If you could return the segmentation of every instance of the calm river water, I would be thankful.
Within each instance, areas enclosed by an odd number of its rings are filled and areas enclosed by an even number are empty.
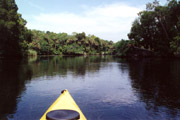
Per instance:
[[[115,58],[108,56],[70,57],[63,57],[57,56],[53,57],[46,57],[30,58],[27,60],[16,60],[12,59],[6,60],[0,59],[0,120],[38,120],[52,103],[57,99],[63,89],[68,89],[88,120],[175,120],[180,120],[180,60],[168,59],[125,59]]]

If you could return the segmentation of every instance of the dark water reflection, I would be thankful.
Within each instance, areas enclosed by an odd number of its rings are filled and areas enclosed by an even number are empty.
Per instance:
[[[0,59],[0,119],[5,120],[7,119],[12,120],[30,120],[39,119],[47,109],[59,95],[61,90],[68,89],[73,97],[84,113],[88,120],[156,120],[180,119],[180,61],[172,59],[139,59],[135,60],[114,58],[110,56],[105,56],[97,57],[99,56],[81,57],[64,57],[57,56],[53,57],[46,57],[30,58],[27,60],[6,60]]]
[[[146,104],[145,107],[149,112],[153,112],[154,114],[161,115],[162,112],[166,113],[165,114],[165,118],[171,119],[178,119],[178,118],[180,114],[180,61],[178,60],[164,59],[166,60],[154,59],[148,59],[144,60],[136,60],[138,61],[132,60],[128,61],[129,67],[129,74],[132,81],[132,86],[134,90],[138,95],[139,99]]]
[[[17,109],[17,105],[22,93],[26,88],[25,87],[26,81],[30,80],[32,75],[30,67],[28,65],[22,64],[26,62],[25,61],[19,60],[4,60],[4,59],[0,61],[0,119],[7,119],[6,116],[10,114],[14,114],[15,113]]]

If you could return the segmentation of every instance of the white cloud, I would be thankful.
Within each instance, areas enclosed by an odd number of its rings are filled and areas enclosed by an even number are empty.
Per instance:
[[[133,20],[137,17],[137,13],[143,9],[141,8],[137,8],[129,6],[124,4],[118,3],[115,4],[107,5],[95,7],[84,7],[84,12],[83,10],[81,14],[70,13],[66,13],[46,14],[41,14],[38,16],[34,16],[32,21],[28,21],[28,25],[27,23],[28,28],[33,29],[45,30],[57,32],[66,32],[70,34],[73,32],[85,32],[88,34],[93,34],[103,39],[117,41],[123,38],[127,40],[127,34],[130,30]]]

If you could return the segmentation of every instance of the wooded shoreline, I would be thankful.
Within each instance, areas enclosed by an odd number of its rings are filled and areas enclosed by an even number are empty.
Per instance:
[[[102,55],[114,55],[120,57],[179,57],[180,55],[180,5],[180,1],[172,0],[168,1],[166,5],[160,5],[158,1],[156,0],[154,2],[146,4],[146,10],[142,11],[138,13],[138,18],[133,22],[130,33],[128,34],[129,40],[121,40],[115,43],[112,41],[102,39],[94,35],[88,35],[84,32],[80,33],[75,33],[75,32],[70,35],[66,33],[56,33],[48,31],[32,30],[29,29],[25,26],[27,22],[22,17],[18,12],[18,8],[14,0],[0,0],[0,10],[2,11],[0,15],[0,38],[1,42],[0,47],[0,56],[4,57],[8,57],[15,56],[21,58],[28,56],[45,55]]]

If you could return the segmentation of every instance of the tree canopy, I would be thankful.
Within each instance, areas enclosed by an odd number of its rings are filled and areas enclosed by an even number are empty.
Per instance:
[[[172,0],[169,1],[165,6],[161,6],[157,0],[156,0],[152,3],[148,3],[146,6],[146,10],[139,13],[139,17],[133,22],[131,30],[129,34],[128,35],[129,39],[135,41],[135,45],[139,47],[142,47],[148,49],[152,51],[158,56],[170,56],[180,54],[180,35],[179,37],[180,29],[180,1]]]
[[[28,30],[25,26],[26,22],[21,16],[21,14],[17,13],[18,8],[15,2],[15,0],[0,0],[0,38],[0,43],[1,41],[0,48],[0,55],[7,56],[21,56],[26,53],[27,48],[27,44],[26,43],[31,40],[31,36],[29,31]]]
[[[138,18],[133,21],[132,25],[131,30],[129,34],[128,33],[129,40],[122,40],[114,44],[112,41],[103,40],[98,37],[94,35],[86,35],[84,32],[80,33],[74,33],[70,35],[66,33],[56,33],[48,31],[47,32],[36,30],[30,30],[25,27],[26,23],[27,23],[18,12],[18,8],[14,0],[0,0],[0,43],[0,56],[23,56],[28,54],[31,55],[82,55],[91,54],[89,55],[98,54],[117,54],[121,56],[126,56],[126,53],[130,50],[134,53],[133,51],[135,47],[138,52],[141,48],[144,51],[150,51],[156,56],[168,57],[169,56],[180,55],[180,1],[174,0],[169,0],[166,5],[163,6],[156,0],[154,2],[146,4],[146,10],[142,11],[138,13]]]
[[[55,33],[47,31],[47,32],[40,31],[36,30],[32,30],[32,41],[33,42],[29,43],[29,49],[37,52],[37,54],[42,55],[73,55],[96,54],[112,54],[113,50],[113,43],[114,42],[110,41],[103,40],[93,35],[89,35],[87,36],[84,32],[80,33],[74,33],[71,35],[66,34],[68,33]]]

